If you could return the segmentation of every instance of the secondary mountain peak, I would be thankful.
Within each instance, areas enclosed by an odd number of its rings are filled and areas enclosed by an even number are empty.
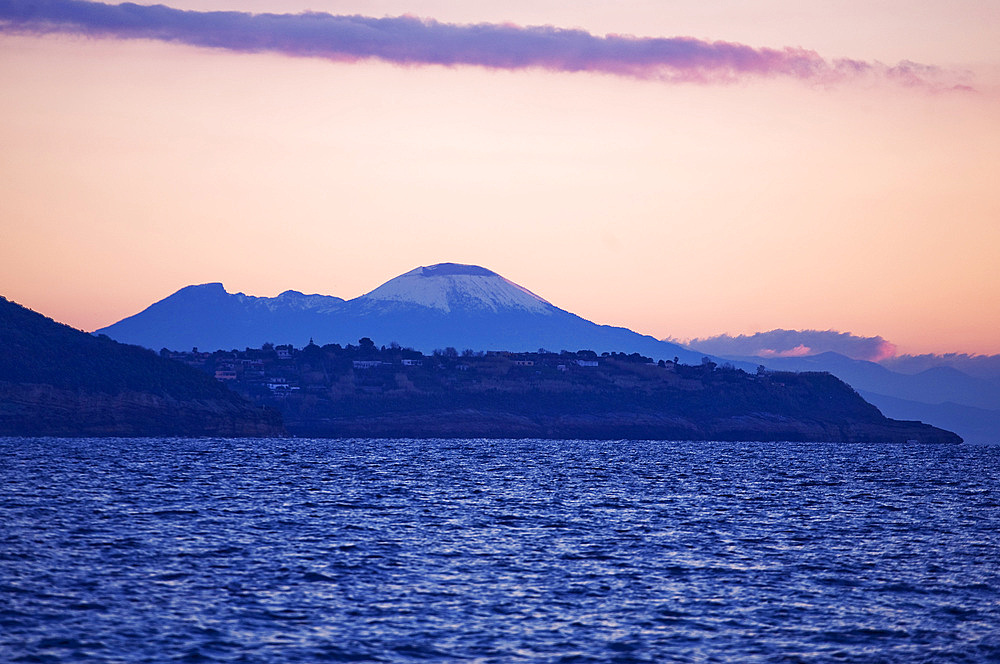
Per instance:
[[[187,286],[174,293],[173,296],[225,296],[230,295],[221,282],[209,282],[211,283],[196,284]]]
[[[222,283],[215,282],[185,287],[136,314],[95,332],[125,343],[141,345],[155,350],[164,347],[177,350],[199,347],[207,350],[240,348],[260,345],[267,341],[304,343],[322,325],[316,321],[334,312],[345,302],[340,298],[322,295],[309,295],[289,290],[276,297],[262,297],[228,292]]]
[[[515,310],[546,314],[555,309],[550,303],[524,288],[490,270],[478,266],[453,263],[442,263],[434,265],[418,267],[387,282],[358,299],[370,303],[389,302],[413,305],[448,312],[458,309],[492,311]]]

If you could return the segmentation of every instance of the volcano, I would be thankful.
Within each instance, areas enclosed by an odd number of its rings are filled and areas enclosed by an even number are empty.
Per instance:
[[[124,342],[156,349],[187,350],[195,346],[203,351],[255,348],[268,342],[302,347],[312,340],[318,345],[355,343],[366,336],[379,345],[396,344],[429,353],[437,349],[531,351],[591,350],[601,352],[639,353],[657,360],[678,358],[685,363],[698,363],[703,355],[625,328],[597,324],[557,307],[526,288],[480,266],[452,263],[416,267],[361,296],[347,301],[329,295],[308,295],[291,290],[271,299],[227,292],[221,283],[187,286],[141,312],[94,332]]]

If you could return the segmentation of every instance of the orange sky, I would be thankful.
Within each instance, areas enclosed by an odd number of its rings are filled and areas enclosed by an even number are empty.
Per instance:
[[[662,337],[687,338],[781,328],[831,329],[885,337],[905,352],[1000,352],[1000,50],[997,3],[809,3],[698,3],[627,2],[613,3],[539,2],[327,2],[309,5],[312,10],[373,16],[411,14],[447,22],[503,22],[660,36],[688,35],[768,47],[803,46],[829,58],[847,57],[892,64],[905,59],[946,68],[977,92],[935,92],[868,78],[824,85],[785,79],[749,79],[726,85],[673,84],[598,74],[335,62],[267,54],[246,55],[156,42],[0,34],[0,294],[87,331],[112,323],[189,284],[221,280],[229,290],[271,296],[289,288],[352,298],[417,265],[448,261],[482,264],[582,317]],[[294,11],[293,2],[169,3],[174,7]]]

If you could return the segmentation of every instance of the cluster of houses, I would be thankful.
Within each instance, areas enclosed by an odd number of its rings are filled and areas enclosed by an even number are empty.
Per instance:
[[[247,349],[243,351],[217,351],[213,353],[201,352],[196,348],[189,352],[167,352],[170,358],[213,374],[217,381],[232,384],[237,382],[261,386],[277,396],[284,395],[300,389],[293,366],[294,348],[290,346],[280,346],[273,349]]]
[[[387,362],[379,360],[352,360],[352,368],[357,369],[372,369],[389,366],[393,366],[394,362]],[[423,360],[404,358],[400,360],[400,366],[414,367],[423,365]]]
[[[171,358],[210,373],[218,380],[249,396],[282,398],[294,393],[324,392],[336,383],[371,381],[377,375],[429,371],[496,371],[505,366],[541,373],[548,371],[565,372],[593,369],[610,360],[654,365],[652,360],[635,354],[605,353],[599,356],[592,351],[523,353],[503,351],[475,352],[469,350],[459,353],[451,348],[428,355],[398,346],[377,348],[366,338],[360,346],[348,345],[345,349],[338,345],[318,346],[311,343],[300,350],[289,345],[273,346],[267,343],[261,348],[236,351],[199,352],[196,348],[188,352],[160,351]],[[677,363],[659,361],[658,365],[671,371]]]

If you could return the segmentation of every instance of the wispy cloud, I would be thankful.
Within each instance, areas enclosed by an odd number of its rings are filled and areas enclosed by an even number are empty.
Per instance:
[[[581,30],[491,24],[457,25],[410,17],[378,18],[318,13],[284,14],[184,11],[160,5],[147,6],[128,3],[113,5],[77,0],[0,0],[0,31],[39,34],[55,32],[120,39],[151,39],[248,53],[267,52],[344,61],[375,59],[405,65],[475,66],[510,70],[534,68],[565,72],[593,72],[674,82],[726,83],[752,77],[786,77],[824,84],[849,78],[876,77],[932,88],[953,87],[941,80],[947,75],[933,67],[906,62],[893,66],[856,60],[828,60],[804,48],[758,48],[736,43],[700,40],[688,37],[644,38],[617,35],[597,36]]]

